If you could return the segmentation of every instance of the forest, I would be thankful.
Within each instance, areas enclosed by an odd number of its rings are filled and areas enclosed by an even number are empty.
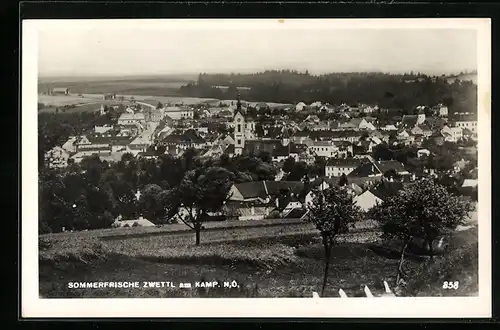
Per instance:
[[[184,85],[180,88],[180,93],[185,96],[196,97],[210,97],[223,99],[234,98],[237,93],[237,87],[247,87],[251,89],[241,90],[241,97],[245,100],[252,102],[298,103],[303,102],[309,104],[316,101],[327,102],[333,105],[339,105],[344,103],[349,105],[366,104],[377,105],[382,108],[410,110],[419,105],[431,106],[441,103],[450,107],[452,111],[474,113],[477,103],[477,86],[471,81],[461,81],[457,79],[453,83],[449,83],[447,77],[432,77],[418,73],[400,74],[370,73],[334,73],[315,76],[307,72],[302,73],[289,70],[271,70],[252,74],[199,74],[197,82]],[[213,86],[229,86],[225,92]]]

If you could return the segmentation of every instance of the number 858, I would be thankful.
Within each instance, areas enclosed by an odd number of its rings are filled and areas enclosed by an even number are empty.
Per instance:
[[[459,285],[459,281],[453,281],[455,282],[449,281],[444,281],[443,284],[442,288],[445,289],[458,289]]]

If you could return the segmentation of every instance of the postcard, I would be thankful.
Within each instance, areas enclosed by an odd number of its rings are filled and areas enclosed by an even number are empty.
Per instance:
[[[491,316],[491,186],[490,147],[491,93],[491,40],[489,19],[465,18],[457,19],[174,19],[24,20],[22,24],[22,317],[378,317],[474,318]]]

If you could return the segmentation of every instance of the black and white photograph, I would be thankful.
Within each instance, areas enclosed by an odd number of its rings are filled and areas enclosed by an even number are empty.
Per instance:
[[[23,171],[23,293],[26,315],[125,316],[210,315],[259,315],[296,316],[471,316],[487,316],[491,313],[490,116],[490,21],[485,19],[213,20],[54,20],[29,20],[23,23],[22,167]]]

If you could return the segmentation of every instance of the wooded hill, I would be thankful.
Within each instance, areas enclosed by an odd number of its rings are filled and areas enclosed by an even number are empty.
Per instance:
[[[240,91],[242,96],[246,101],[259,102],[296,103],[300,102],[311,103],[317,101],[327,102],[336,105],[344,103],[353,105],[361,103],[376,105],[382,108],[394,108],[410,110],[419,105],[431,106],[442,103],[450,107],[452,111],[467,112],[475,112],[477,101],[477,86],[471,81],[461,81],[457,79],[451,84],[446,76],[433,77],[418,73],[400,74],[370,73],[335,73],[320,75],[312,75],[307,72],[300,72],[288,70],[273,70],[252,74],[200,74],[196,82],[184,85],[180,89],[181,95],[196,97],[235,98],[237,93],[237,87],[250,87]],[[227,86],[227,89],[216,88],[215,86]]]

